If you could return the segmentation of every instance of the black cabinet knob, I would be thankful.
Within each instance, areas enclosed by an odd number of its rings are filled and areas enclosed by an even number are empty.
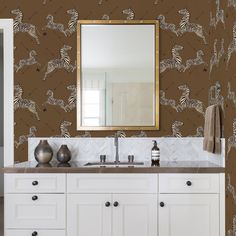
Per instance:
[[[33,181],[32,184],[34,186],[38,185],[38,181]]]
[[[165,206],[164,202],[160,202],[160,207],[164,207]]]
[[[38,196],[33,196],[32,199],[34,201],[38,199]]]
[[[37,236],[38,234],[35,230],[32,234],[32,236]]]
[[[105,205],[107,207],[109,207],[111,205],[110,202],[106,202]]]
[[[114,207],[118,207],[119,204],[116,200],[113,205]]]
[[[187,186],[191,186],[192,184],[192,182],[190,181],[188,181],[186,182]]]

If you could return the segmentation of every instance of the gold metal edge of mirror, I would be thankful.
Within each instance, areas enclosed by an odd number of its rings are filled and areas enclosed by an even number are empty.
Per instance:
[[[135,127],[137,126],[111,126],[113,127],[107,126],[104,127],[100,126],[79,126],[79,129],[76,130],[81,131],[116,131],[120,130],[127,131],[156,131],[159,129],[155,126],[149,126],[143,127],[139,126]]]
[[[79,68],[77,71],[77,101],[76,112],[77,116],[76,118],[77,122],[76,126],[78,131],[115,131],[119,130],[132,131],[138,131],[142,130],[149,131],[155,131],[159,130],[160,126],[160,118],[159,91],[160,87],[159,64],[159,20],[78,20],[77,23],[77,68]],[[156,124],[152,126],[104,126],[106,127],[98,126],[81,126],[81,92],[80,90],[81,82],[81,26],[81,25],[85,24],[151,24],[155,25],[155,83],[155,114],[154,119]]]
[[[78,19],[77,24],[107,24],[154,24],[158,26],[159,26],[159,21],[157,20],[79,20]]]

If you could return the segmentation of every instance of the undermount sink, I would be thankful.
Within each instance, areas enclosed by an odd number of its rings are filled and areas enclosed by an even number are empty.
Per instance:
[[[117,162],[89,162],[84,165],[85,166],[103,166],[101,167],[108,166],[131,166],[144,165],[144,163],[142,162],[121,162],[115,163]]]

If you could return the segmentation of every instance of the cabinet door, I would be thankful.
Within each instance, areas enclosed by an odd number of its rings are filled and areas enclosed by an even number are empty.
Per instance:
[[[111,221],[112,215],[111,194],[68,194],[67,201],[67,235],[72,236],[111,236]]]
[[[113,197],[113,236],[157,236],[157,212],[158,206],[157,208],[158,199],[157,194],[114,194]],[[119,204],[117,207],[115,203]]]
[[[159,219],[159,235],[162,236],[219,236],[219,196],[216,194],[160,194]]]

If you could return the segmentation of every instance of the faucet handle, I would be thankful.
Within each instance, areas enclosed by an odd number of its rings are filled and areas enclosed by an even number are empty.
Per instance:
[[[100,161],[101,163],[105,163],[106,161],[106,155],[100,155]]]
[[[128,162],[132,162],[130,163],[134,162],[134,155],[128,155]]]

